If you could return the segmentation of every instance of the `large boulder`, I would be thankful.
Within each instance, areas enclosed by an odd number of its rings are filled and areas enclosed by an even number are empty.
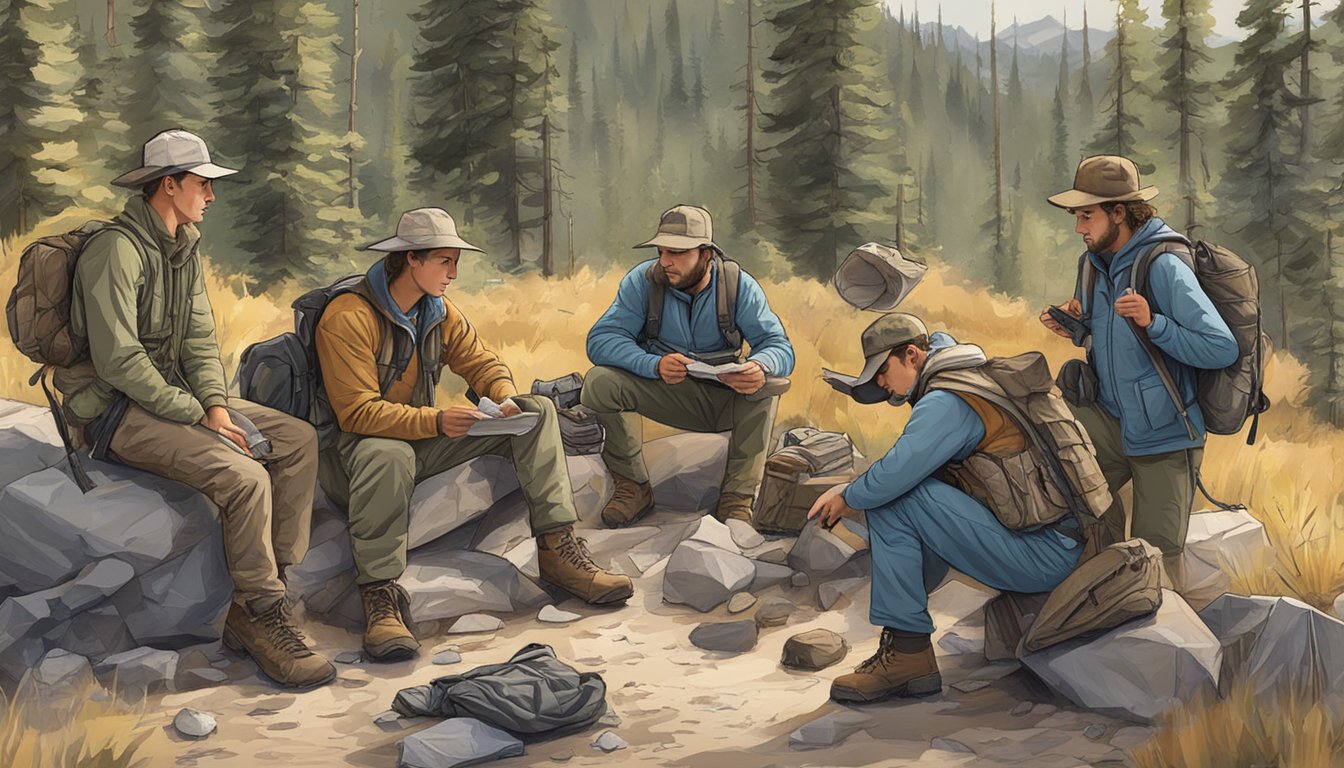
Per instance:
[[[1254,697],[1284,693],[1316,699],[1328,694],[1344,694],[1344,623],[1300,601],[1284,597],[1227,595],[1218,598],[1199,614],[1223,646],[1224,690],[1235,680],[1243,680],[1249,683]]]
[[[49,408],[7,400],[0,400],[0,468],[0,487],[28,474],[57,465],[63,461],[65,452]]]
[[[853,560],[857,554],[867,548],[867,531],[863,526],[848,520],[842,520],[835,528],[828,531],[812,521],[804,526],[788,555],[788,564],[795,569],[803,571],[812,576],[826,576],[834,573]]]
[[[1201,696],[1216,697],[1222,652],[1218,639],[1177,593],[1164,589],[1162,605],[1154,614],[1128,622],[1095,637],[1080,637],[1021,657],[1022,662],[1049,686],[1079,706],[1116,717],[1148,723],[1177,703],[1188,703]]]
[[[1262,524],[1243,509],[1229,511],[1217,510],[1204,511],[1191,515],[1178,581],[1174,587],[1196,610],[1200,610],[1231,588],[1230,565],[1247,566],[1268,555],[1270,546]]]
[[[665,602],[689,605],[702,612],[706,612],[729,600],[733,594],[747,588],[757,571],[751,560],[738,553],[721,549],[701,541],[688,540],[681,543],[672,554],[664,574],[663,593]]]

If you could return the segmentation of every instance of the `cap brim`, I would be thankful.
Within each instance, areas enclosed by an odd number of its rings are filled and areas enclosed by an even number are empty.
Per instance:
[[[460,238],[443,236],[420,242],[413,242],[397,236],[389,238],[359,247],[358,250],[369,250],[389,252],[429,250],[448,248],[454,248],[484,253],[483,249],[475,246]]]
[[[181,169],[208,179],[217,179],[238,173],[238,170],[226,168],[212,163],[206,163]]]
[[[237,170],[225,168],[211,163],[205,163],[192,166],[171,166],[143,167],[124,174],[112,180],[113,185],[131,188],[137,188],[162,177],[184,172],[189,172],[211,180],[235,174]]]
[[[658,234],[654,238],[634,246],[635,249],[649,247],[664,247],[674,250],[689,250],[705,246],[709,246],[722,253],[721,249],[715,244],[702,238],[696,238],[687,236],[667,234]]]
[[[866,358],[864,369],[856,376],[850,376],[822,368],[822,378],[835,389],[847,395],[860,404],[874,404],[888,401],[892,394],[873,380],[878,370],[889,356],[890,349],[884,349]]]
[[[1100,196],[1075,189],[1071,189],[1047,198],[1049,203],[1063,209],[1076,209],[1108,202],[1148,201],[1158,196],[1158,188],[1150,186],[1122,196]]]

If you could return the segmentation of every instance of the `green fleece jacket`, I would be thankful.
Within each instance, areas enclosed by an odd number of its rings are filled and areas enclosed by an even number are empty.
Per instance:
[[[175,236],[168,232],[162,219],[141,195],[131,198],[113,222],[133,234],[134,240],[117,230],[97,234],[87,242],[76,264],[71,303],[71,330],[87,339],[96,380],[78,392],[66,393],[66,405],[74,416],[84,421],[96,417],[107,408],[119,390],[155,416],[187,425],[201,420],[207,408],[228,403],[227,385],[216,338],[212,309],[205,291],[198,249],[200,234],[193,224],[182,224]]]

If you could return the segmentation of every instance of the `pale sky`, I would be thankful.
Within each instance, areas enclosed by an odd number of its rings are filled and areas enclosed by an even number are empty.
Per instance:
[[[1115,4],[1109,0],[997,0],[998,29],[1010,26],[1015,15],[1022,24],[1050,15],[1059,20],[1067,12],[1068,26],[1073,29],[1081,28],[1084,2],[1087,6],[1089,26],[1101,29],[1113,29]],[[908,19],[917,5],[921,23],[937,21],[939,4],[942,8],[943,23],[951,27],[962,26],[973,35],[988,39],[990,24],[990,0],[886,0],[893,11],[903,5]],[[1216,20],[1215,33],[1229,38],[1242,39],[1246,33],[1235,25],[1235,19],[1245,3],[1241,0],[1212,0],[1212,12]],[[1150,23],[1160,24],[1161,0],[1139,0],[1150,16]],[[1337,6],[1341,0],[1314,0],[1313,18],[1317,19],[1327,11]]]

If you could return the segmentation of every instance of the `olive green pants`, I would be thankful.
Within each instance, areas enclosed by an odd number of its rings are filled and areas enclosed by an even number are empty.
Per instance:
[[[1097,404],[1069,405],[1087,431],[1096,448],[1098,461],[1113,495],[1128,482],[1132,481],[1132,511],[1131,536],[1144,539],[1167,555],[1179,554],[1183,550],[1203,452],[1202,447],[1146,456],[1128,456],[1124,453],[1120,422]]]
[[[534,535],[574,524],[577,517],[555,409],[549,398],[521,396],[512,398],[523,411],[541,413],[541,421],[529,432],[521,436],[441,437],[412,441],[339,433],[335,445],[322,451],[318,481],[331,500],[347,508],[351,543],[359,585],[400,577],[406,568],[411,495],[417,483],[487,453],[511,458],[530,512],[530,525]]]
[[[606,432],[602,457],[610,472],[637,482],[648,482],[649,476],[642,457],[643,438],[641,416],[678,429],[695,432],[730,432],[725,472],[720,491],[754,497],[761,481],[778,397],[771,397],[753,402],[725,386],[688,377],[678,384],[670,385],[658,379],[647,379],[617,368],[598,366],[585,375],[581,398],[582,404],[595,411]]]

